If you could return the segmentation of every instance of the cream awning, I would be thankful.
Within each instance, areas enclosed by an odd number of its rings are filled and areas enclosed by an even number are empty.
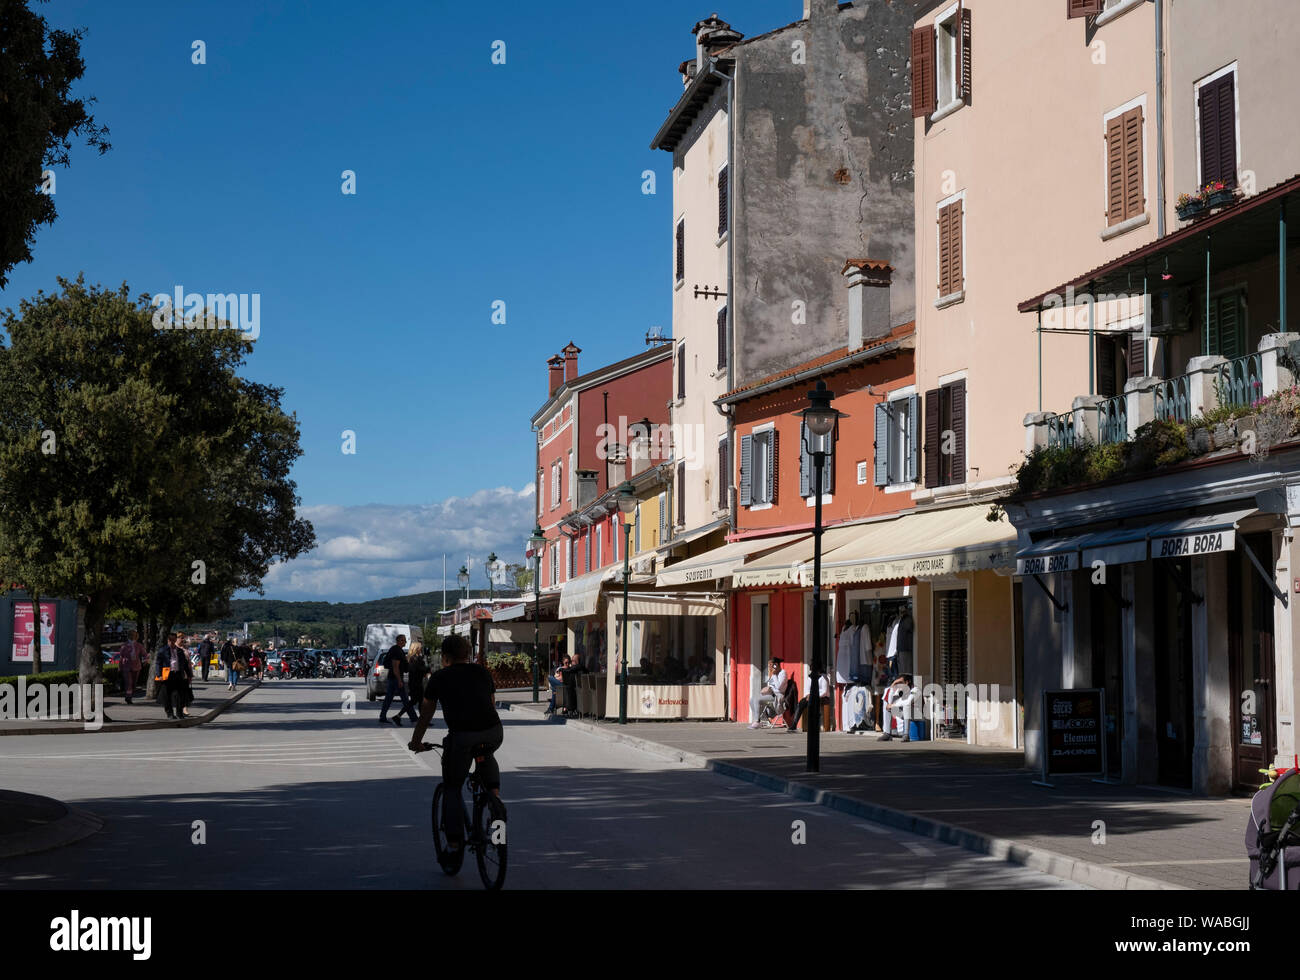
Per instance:
[[[737,587],[757,587],[783,585],[810,585],[814,552],[814,538],[810,535],[789,545],[751,560],[733,571],[733,584]],[[825,557],[832,551],[845,545],[863,533],[864,528],[876,525],[856,524],[826,529],[822,534],[823,581],[826,581]]]
[[[607,581],[612,581],[621,571],[621,564],[617,569],[613,567],[590,573],[569,581],[563,585],[560,596],[558,618],[562,619],[583,618],[592,616],[596,613],[602,586]]]
[[[726,610],[723,596],[707,593],[685,594],[629,593],[627,606],[629,617],[664,616],[711,616],[721,614]],[[617,617],[623,613],[623,597],[621,592],[615,591],[608,596],[612,613]]]
[[[657,576],[656,584],[660,587],[671,587],[709,582],[728,577],[743,563],[797,541],[811,537],[805,533],[799,533],[733,542],[668,567]]]

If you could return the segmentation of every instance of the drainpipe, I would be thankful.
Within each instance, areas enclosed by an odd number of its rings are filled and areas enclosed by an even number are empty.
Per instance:
[[[1286,267],[1287,243],[1287,223],[1286,204],[1284,199],[1280,206],[1279,223],[1279,332],[1288,332],[1288,325]]]
[[[1164,91],[1164,0],[1155,0],[1155,33],[1157,77],[1156,82],[1157,175],[1157,237],[1162,238],[1166,235],[1165,174],[1165,114]]]

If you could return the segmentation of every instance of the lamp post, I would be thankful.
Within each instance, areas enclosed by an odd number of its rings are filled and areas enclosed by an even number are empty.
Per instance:
[[[533,560],[534,570],[533,586],[534,592],[534,618],[535,634],[533,652],[533,703],[539,703],[539,663],[540,659],[539,626],[540,564],[541,551],[545,544],[546,540],[538,521],[528,542]]]
[[[630,529],[629,518],[635,513],[638,502],[633,484],[626,480],[617,488],[616,497],[622,521],[624,538],[623,611],[621,637],[621,661],[619,707],[619,725],[627,724],[628,652],[628,606],[630,575]]]
[[[470,581],[470,577],[466,566],[462,565],[457,576],[457,580],[462,590],[462,599],[468,599],[468,586]]]
[[[812,459],[814,470],[815,517],[814,534],[813,616],[813,646],[808,695],[808,733],[806,766],[809,772],[820,772],[819,737],[822,720],[820,692],[820,680],[825,668],[825,655],[822,625],[821,574],[822,542],[822,504],[823,470],[827,457],[831,455],[838,430],[838,418],[848,417],[830,406],[835,396],[820,379],[814,389],[808,393],[809,407],[795,414],[802,418],[804,449]]]
[[[493,576],[497,560],[498,560],[494,551],[489,554],[487,562],[487,576],[489,584],[489,589],[490,605],[494,600],[494,585]]]

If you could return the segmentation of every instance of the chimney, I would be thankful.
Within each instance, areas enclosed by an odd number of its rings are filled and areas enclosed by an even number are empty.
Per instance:
[[[563,356],[564,370],[564,380],[566,384],[573,381],[578,377],[578,363],[577,356],[582,351],[571,342],[560,351]]]
[[[692,30],[697,42],[697,65],[699,71],[703,71],[709,58],[722,49],[743,40],[744,35],[732,29],[730,24],[720,19],[715,11],[710,17],[697,23]]]
[[[848,350],[852,351],[863,347],[867,341],[888,335],[891,329],[890,287],[893,269],[887,262],[868,259],[849,259],[841,272],[846,277],[849,296]]]
[[[803,20],[822,19],[830,15],[838,13],[839,4],[838,0],[804,0],[804,6]]]
[[[589,470],[577,470],[577,494],[576,509],[580,510],[586,507],[596,499],[598,486],[599,471]]]
[[[560,355],[555,355],[547,361],[549,369],[549,396],[553,396],[558,389],[564,384],[564,360]]]

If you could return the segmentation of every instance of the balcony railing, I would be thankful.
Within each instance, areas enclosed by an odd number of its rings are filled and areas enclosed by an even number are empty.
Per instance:
[[[1076,441],[1075,423],[1073,413],[1066,413],[1049,418],[1046,423],[1047,427],[1048,447],[1053,448],[1062,448],[1074,446]]]
[[[1098,441],[1103,444],[1115,444],[1125,442],[1128,438],[1127,396],[1121,394],[1105,399],[1098,407]]]
[[[1191,404],[1191,379],[1189,375],[1183,375],[1159,383],[1154,389],[1154,413],[1156,418],[1163,421],[1173,421],[1185,423],[1189,420]]]
[[[1248,407],[1264,395],[1263,374],[1263,358],[1258,352],[1230,360],[1219,368],[1215,386],[1218,403],[1221,407]]]

